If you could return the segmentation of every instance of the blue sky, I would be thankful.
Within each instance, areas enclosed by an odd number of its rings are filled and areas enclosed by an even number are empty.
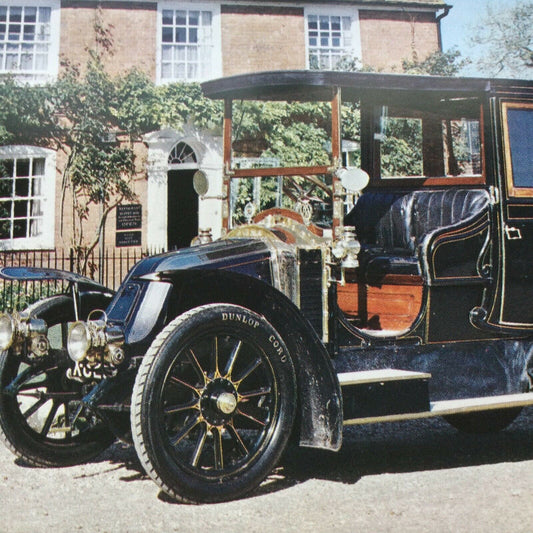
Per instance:
[[[468,40],[469,36],[473,34],[475,28],[485,14],[487,5],[491,4],[495,8],[507,7],[517,3],[518,0],[448,0],[447,3],[453,6],[449,14],[441,21],[441,25],[443,48],[445,51],[456,46],[463,56],[475,58],[479,51],[472,47]],[[474,64],[467,69],[464,74],[473,75],[480,75]]]

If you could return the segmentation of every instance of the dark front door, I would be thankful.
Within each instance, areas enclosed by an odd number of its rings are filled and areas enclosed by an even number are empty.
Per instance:
[[[167,219],[167,236],[168,250],[190,246],[191,240],[198,234],[198,196],[194,190],[193,185],[193,177],[195,170],[172,170],[168,172]]]
[[[502,113],[504,140],[504,155],[506,182],[506,196],[504,200],[503,253],[503,289],[500,320],[502,324],[533,326],[533,103],[505,102],[502,105]]]

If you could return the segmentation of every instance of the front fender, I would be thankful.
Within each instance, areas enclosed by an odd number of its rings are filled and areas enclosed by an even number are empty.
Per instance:
[[[160,273],[161,281],[172,283],[176,307],[171,314],[175,316],[195,307],[209,303],[230,303],[246,307],[264,316],[282,336],[291,354],[297,372],[300,416],[299,431],[300,444],[309,447],[338,450],[342,442],[342,397],[339,383],[328,352],[312,327],[299,310],[286,296],[271,286],[257,279],[231,272],[209,271],[177,271],[173,272]]]

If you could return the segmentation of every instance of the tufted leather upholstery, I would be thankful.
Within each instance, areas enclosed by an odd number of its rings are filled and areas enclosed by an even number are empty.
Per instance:
[[[362,246],[360,257],[360,271],[369,281],[379,278],[388,273],[407,274],[420,274],[420,258],[424,255],[428,240],[427,236],[438,230],[460,224],[480,214],[489,207],[489,196],[486,190],[480,189],[447,188],[449,189],[387,192],[378,190],[367,191],[359,199],[353,210],[345,218],[345,225],[355,225],[357,234]]]
[[[437,229],[452,226],[467,220],[481,213],[489,206],[489,194],[484,190],[460,189],[454,188],[437,191],[417,191],[413,193],[414,197],[411,221],[411,248],[414,252],[426,235]]]
[[[345,218],[345,225],[352,225],[356,227],[356,231],[361,244],[371,247],[378,247],[391,252],[396,249],[407,251],[410,247],[409,223],[413,197],[413,192],[366,192],[361,196],[353,209]]]

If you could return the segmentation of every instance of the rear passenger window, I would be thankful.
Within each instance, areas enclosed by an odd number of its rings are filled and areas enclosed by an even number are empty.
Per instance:
[[[506,175],[509,192],[512,196],[533,196],[533,104],[503,103]]]
[[[381,178],[452,178],[477,177],[482,176],[481,151],[481,136],[479,114],[480,110],[478,102],[450,101],[442,101],[431,110],[412,108],[397,108],[386,106],[379,106],[376,114],[374,139],[379,160],[378,169]]]

